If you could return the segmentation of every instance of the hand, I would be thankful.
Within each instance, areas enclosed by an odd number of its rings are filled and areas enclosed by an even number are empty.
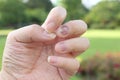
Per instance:
[[[21,28],[17,30],[10,32],[7,38],[6,45],[4,51],[2,68],[0,76],[1,76],[1,80],[69,80],[70,77],[76,73],[79,67],[79,62],[74,58],[83,52],[87,49],[89,45],[89,41],[85,38],[78,37],[81,35],[86,31],[87,27],[86,23],[80,20],[73,20],[61,25],[64,20],[66,16],[66,11],[64,8],[60,7],[56,7],[51,10],[46,20],[42,26],[41,28],[40,26],[35,24]]]

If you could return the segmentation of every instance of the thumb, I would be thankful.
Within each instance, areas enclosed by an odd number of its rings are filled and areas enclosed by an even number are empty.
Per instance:
[[[23,43],[33,42],[37,42],[41,41],[44,42],[49,40],[53,40],[56,36],[54,33],[50,33],[46,32],[43,28],[36,24],[32,24],[34,25],[31,25],[18,29],[11,32],[9,34],[7,38],[7,40],[11,42],[11,41],[15,41]]]

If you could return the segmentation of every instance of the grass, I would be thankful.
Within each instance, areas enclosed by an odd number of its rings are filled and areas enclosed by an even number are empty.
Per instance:
[[[6,35],[11,31],[13,30],[11,29],[7,30],[0,30],[0,35]]]
[[[10,29],[8,30],[0,30],[0,68],[1,70],[2,61],[2,57],[5,44],[6,39],[6,35],[12,30]]]
[[[120,52],[120,30],[88,30],[83,36],[88,38],[90,41],[90,48],[88,50],[78,57],[78,59],[82,59],[80,58],[84,59],[89,58],[96,54],[97,53],[105,54],[103,53],[108,52],[114,52],[112,53],[116,52]],[[0,30],[0,62],[1,60],[1,59],[3,51],[6,38],[6,37],[1,36],[1,35],[5,35],[9,33],[9,31],[12,31],[10,30]],[[74,76],[70,79],[73,80],[80,80],[78,77]],[[1,64],[1,61],[0,63]],[[0,66],[1,68],[1,65]]]
[[[1,37],[0,35],[0,70],[1,68],[2,56],[2,55],[4,48],[6,37],[1,36],[3,37]]]
[[[120,30],[88,30],[83,36],[88,38],[90,41],[90,46],[88,50],[78,57],[79,58],[85,59],[90,57],[96,54],[96,53],[100,53],[105,54],[103,53],[110,52],[115,53],[116,52],[120,52],[120,37],[119,33],[120,35]]]
[[[96,53],[100,53],[103,54],[107,52],[113,52],[111,53],[120,52],[120,38],[116,38],[118,39],[114,38],[109,39],[103,38],[89,38],[90,42],[90,46],[88,50],[78,57],[84,59],[89,58],[96,54]]]
[[[72,76],[70,80],[81,80],[79,77],[75,76],[73,76],[73,78]]]
[[[114,39],[113,38],[117,39],[115,38],[120,38],[120,30],[88,30],[83,36],[90,38],[103,38],[112,39],[110,38]]]

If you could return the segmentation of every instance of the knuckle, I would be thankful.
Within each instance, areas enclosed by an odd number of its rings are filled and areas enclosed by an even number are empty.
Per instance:
[[[38,29],[40,26],[37,24],[33,24],[29,26],[28,29],[30,34],[32,35],[36,29]]]
[[[30,27],[30,31],[32,31],[36,28],[40,26],[37,24],[33,24],[28,27]]]
[[[39,27],[39,25],[37,24],[32,24],[31,27]]]

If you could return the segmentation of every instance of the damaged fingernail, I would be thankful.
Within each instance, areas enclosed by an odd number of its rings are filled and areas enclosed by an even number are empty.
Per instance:
[[[64,36],[68,35],[69,30],[68,26],[64,25],[62,26],[58,29],[58,33],[59,35],[64,37]]]

